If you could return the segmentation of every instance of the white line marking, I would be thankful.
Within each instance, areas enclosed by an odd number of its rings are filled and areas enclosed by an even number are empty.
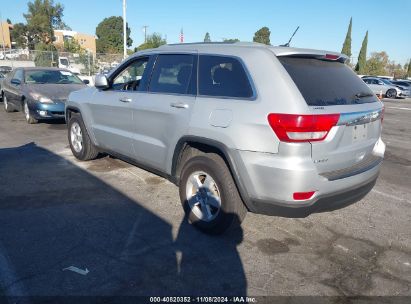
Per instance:
[[[74,266],[69,266],[71,267],[64,268],[63,271],[67,271],[66,270],[74,272],[79,274],[85,276],[89,273],[89,270],[87,268],[84,270]]]
[[[393,109],[406,110],[411,111],[411,108],[397,107],[388,107],[386,108]]]
[[[411,204],[411,201],[410,201],[406,199],[400,198],[396,196],[385,193],[374,189],[372,189],[372,193],[373,192],[375,193],[391,199],[399,201],[406,202]]]

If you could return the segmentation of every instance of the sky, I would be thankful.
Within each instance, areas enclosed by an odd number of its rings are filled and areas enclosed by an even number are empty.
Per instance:
[[[357,58],[365,32],[369,30],[368,56],[373,52],[386,51],[392,61],[403,64],[407,63],[411,58],[411,0],[294,0],[290,1],[266,0],[177,0],[173,1],[165,0],[144,1],[140,0],[127,0],[127,20],[130,28],[134,47],[144,42],[143,26],[148,25],[147,34],[157,32],[166,37],[168,43],[178,43],[181,29],[183,27],[185,43],[203,41],[206,32],[210,33],[211,41],[220,41],[224,38],[237,38],[243,41],[252,41],[254,34],[260,27],[267,26],[271,31],[271,45],[277,45],[286,43],[297,26],[301,26],[290,46],[296,47],[322,49],[333,51],[341,51],[350,18],[353,17],[352,48],[353,57]],[[105,17],[122,15],[122,0],[53,0],[64,5],[64,21],[75,31],[91,34],[95,34],[95,28]],[[27,0],[0,0],[0,11],[2,19],[10,19],[13,23],[24,22],[23,13],[27,12]]]

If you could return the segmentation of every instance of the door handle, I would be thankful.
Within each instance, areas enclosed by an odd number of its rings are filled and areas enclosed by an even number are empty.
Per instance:
[[[185,103],[176,102],[178,103],[171,103],[170,106],[176,108],[187,109],[189,107],[188,104],[183,104]]]
[[[119,101],[126,103],[128,103],[132,101],[132,99],[130,98],[122,97],[124,98],[120,98]]]

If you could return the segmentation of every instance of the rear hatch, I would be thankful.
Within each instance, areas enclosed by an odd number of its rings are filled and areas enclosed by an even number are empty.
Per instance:
[[[309,107],[309,112],[316,121],[325,121],[325,125],[331,124],[327,131],[310,140],[306,140],[312,145],[312,159],[319,173],[330,180],[334,180],[354,175],[365,171],[374,166],[382,160],[382,155],[376,155],[373,151],[380,137],[383,111],[382,104],[364,82],[354,73],[350,67],[344,64],[345,58],[338,55],[316,54],[294,54],[283,56],[276,56],[288,72]]]

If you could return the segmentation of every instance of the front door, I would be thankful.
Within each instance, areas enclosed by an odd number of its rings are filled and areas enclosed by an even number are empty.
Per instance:
[[[129,157],[134,157],[133,142],[134,130],[132,106],[138,98],[138,91],[142,81],[143,74],[148,63],[150,57],[143,57],[141,58],[133,59],[123,65],[109,80],[111,84],[110,88],[106,90],[100,90],[96,92],[93,101],[90,105],[93,118],[93,132],[99,146],[109,151],[117,153]]]

